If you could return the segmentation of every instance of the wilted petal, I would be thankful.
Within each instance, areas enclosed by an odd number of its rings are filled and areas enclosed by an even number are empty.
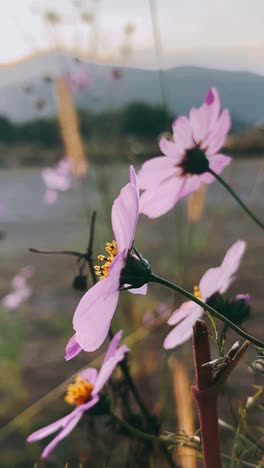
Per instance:
[[[137,188],[132,183],[128,183],[121,191],[119,196],[115,201],[112,207],[112,216],[111,214],[113,232],[114,232],[115,239],[118,245],[119,252],[126,251],[131,248],[133,242],[135,237],[135,233],[138,219],[138,215],[139,199]]]
[[[66,347],[66,351],[65,360],[67,361],[77,356],[82,350],[82,349],[78,343],[76,342],[75,335],[73,335],[68,342],[67,346]]]
[[[230,115],[228,110],[224,110],[221,114],[219,118],[214,127],[207,138],[203,142],[202,147],[206,149],[206,153],[210,156],[215,154],[221,149],[225,142],[226,137],[231,127]]]
[[[179,117],[173,122],[172,126],[173,130],[173,137],[176,144],[176,145],[180,147],[183,152],[187,149],[189,149],[193,147],[194,146],[194,142],[192,134],[192,129],[188,120],[186,117]]]
[[[79,303],[75,312],[73,319],[73,326],[76,332],[75,338],[79,345],[86,351],[94,351],[101,345],[106,337],[110,327],[111,321],[117,306],[119,295],[120,272],[124,264],[122,256],[118,255],[114,261],[109,276],[99,282],[94,286],[88,290]]]
[[[144,163],[141,168],[138,174],[138,177],[140,189],[147,189],[154,188],[161,183],[167,179],[179,174],[179,168],[175,167],[175,162],[168,158],[163,156],[159,156],[161,157],[156,157],[149,160]]]
[[[229,165],[232,160],[233,159],[229,156],[221,154],[217,154],[208,158],[209,160],[209,166],[211,170],[218,174],[221,174],[225,167]],[[200,176],[202,181],[208,184],[209,184],[215,181],[215,177],[208,172],[206,173],[205,173]]]

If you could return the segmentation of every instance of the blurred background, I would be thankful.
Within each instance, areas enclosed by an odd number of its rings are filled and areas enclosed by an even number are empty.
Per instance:
[[[87,246],[92,212],[96,210],[94,254],[102,253],[105,242],[112,240],[110,210],[113,201],[128,178],[128,166],[133,163],[137,170],[144,160],[160,154],[158,143],[161,133],[170,132],[172,119],[188,112],[190,107],[200,105],[209,87],[218,87],[223,107],[229,107],[232,118],[232,128],[223,152],[234,156],[234,161],[224,173],[224,177],[259,217],[263,219],[264,155],[264,37],[263,28],[264,4],[256,0],[225,0],[176,2],[172,0],[59,0],[10,0],[1,6],[0,25],[0,289],[0,336],[1,452],[0,467],[62,466],[130,467],[147,466],[133,458],[128,439],[117,435],[110,444],[107,422],[103,421],[95,428],[75,431],[46,465],[37,461],[44,443],[27,446],[24,440],[29,433],[69,411],[63,400],[67,379],[103,351],[91,356],[84,353],[69,363],[64,362],[65,345],[72,332],[72,315],[83,292],[72,289],[73,280],[80,272],[74,256],[30,254],[29,248],[84,251]],[[138,247],[157,273],[191,290],[209,266],[219,266],[228,247],[239,238],[247,240],[248,248],[231,293],[250,293],[253,299],[252,313],[244,328],[260,338],[263,325],[263,237],[260,229],[249,220],[223,189],[215,183],[202,189],[179,203],[173,211],[156,221],[140,217],[136,241]],[[165,323],[172,311],[183,299],[157,286],[151,286],[147,297],[122,295],[114,324],[115,330],[123,326],[133,352],[131,368],[151,411],[162,418],[164,429],[174,432],[180,427],[190,435],[198,428],[197,417],[188,394],[193,375],[190,342],[170,354],[162,352],[162,342],[169,328]],[[225,389],[219,416],[230,423],[260,377],[249,372],[249,364],[257,354],[251,350]],[[190,454],[175,452],[175,457],[185,468],[195,468],[200,462]],[[222,433],[226,453],[232,447],[230,434]],[[254,411],[251,422],[257,427],[259,415]],[[166,466],[165,461],[159,460],[150,466]],[[228,339],[233,343],[236,336],[230,333]],[[187,410],[180,412],[184,401]],[[88,288],[93,279],[88,275]]]

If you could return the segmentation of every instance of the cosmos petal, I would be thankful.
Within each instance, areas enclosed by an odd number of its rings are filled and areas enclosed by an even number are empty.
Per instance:
[[[179,146],[173,141],[172,141],[166,137],[162,137],[159,142],[159,147],[163,154],[173,161],[174,164],[179,164],[183,158],[184,157],[184,153],[181,146]]]
[[[76,409],[74,409],[71,413],[60,419],[38,430],[33,433],[27,438],[27,442],[30,443],[41,440],[52,434],[58,430],[65,427],[70,420],[74,417],[76,413]]]
[[[147,294],[148,286],[147,284],[146,284],[138,288],[136,288],[128,289],[129,292],[133,294],[145,295]]]
[[[170,179],[165,181],[156,187],[152,189],[146,191],[141,195],[139,205],[139,212],[151,218],[156,218],[166,213],[172,209],[180,198],[181,191],[184,183],[184,178],[174,177]]]
[[[142,190],[154,188],[161,183],[167,179],[177,175],[179,172],[179,168],[175,167],[175,163],[170,159],[161,155],[160,157],[156,157],[149,160],[144,163],[141,168],[138,174],[139,185]]]
[[[113,232],[114,232],[115,239],[118,245],[119,252],[123,251],[127,252],[132,246],[135,237],[135,233],[138,219],[139,202],[139,198],[138,191],[134,184],[130,182],[121,190],[119,195],[115,201],[112,207],[112,216],[111,214]]]
[[[228,250],[224,258],[221,266],[222,270],[221,283],[220,281],[219,292],[224,293],[232,282],[234,281],[236,273],[240,265],[241,261],[246,249],[246,241],[239,240],[233,244]]]
[[[118,347],[119,341],[121,339],[122,333],[118,332],[112,339],[107,352],[106,356],[102,365],[99,371],[92,394],[92,395],[96,395],[100,392],[102,388],[108,380],[118,363],[123,360],[125,355],[129,350],[125,345]]]
[[[231,127],[231,121],[229,111],[225,109],[221,114],[214,127],[208,136],[203,142],[203,147],[206,148],[206,154],[209,156],[216,154],[220,150],[224,144],[228,133]]]
[[[88,368],[84,370],[80,373],[81,378],[84,379],[88,380],[90,383],[94,385],[97,377],[98,373],[97,369],[93,368]]]
[[[82,349],[78,343],[76,342],[75,333],[70,339],[66,347],[66,352],[65,359],[66,361],[70,360],[78,355],[82,350]]]
[[[231,163],[232,159],[231,157],[226,155],[221,154],[217,154],[208,158],[209,162],[209,167],[217,174],[221,174],[221,173],[224,169],[226,167]],[[208,173],[205,173],[200,176],[202,181],[208,184],[209,184],[215,181],[215,177],[211,174],[207,172]]]
[[[172,349],[182,344],[190,338],[191,338],[193,331],[193,327],[196,322],[203,314],[203,309],[199,307],[189,316],[185,318],[182,322],[172,329],[165,339],[163,345],[166,350]]]
[[[173,130],[173,137],[176,144],[177,145],[181,148],[182,152],[193,147],[194,143],[192,135],[192,129],[188,120],[186,117],[182,116],[183,117],[179,117],[173,122],[172,126]]]
[[[203,104],[200,108],[192,108],[189,115],[190,123],[193,130],[193,136],[196,143],[202,143],[211,130],[214,126],[220,111],[220,102],[218,93],[215,88],[210,88]]]
[[[239,240],[232,245],[228,250],[225,256],[221,265],[215,268],[211,268],[205,273],[201,279],[199,286],[200,291],[202,295],[204,302],[216,292],[224,293],[228,288],[235,278],[235,274],[239,267],[241,260],[246,248],[246,242]]]
[[[97,396],[84,405],[81,405],[74,410],[71,414],[72,417],[68,420],[67,424],[64,427],[58,434],[47,446],[42,453],[41,456],[42,459],[46,459],[54,450],[60,441],[62,440],[69,435],[76,426],[81,418],[84,412],[93,407],[98,401],[98,396]]]
[[[173,312],[167,323],[172,326],[176,325],[186,318],[190,316],[192,314],[201,309],[201,307],[197,304],[192,301],[187,301],[182,304],[178,309]]]
[[[106,337],[110,327],[111,321],[117,306],[119,295],[120,274],[124,264],[122,255],[118,255],[114,260],[109,276],[100,281],[90,289],[88,290],[79,303],[76,309],[73,319],[73,326],[76,332],[75,340],[85,351],[94,351],[101,345]]]

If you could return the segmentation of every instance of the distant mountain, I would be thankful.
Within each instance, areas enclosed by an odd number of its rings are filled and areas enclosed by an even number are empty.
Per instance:
[[[233,118],[243,124],[252,124],[264,122],[264,77],[248,72],[234,72],[192,67],[177,67],[161,72],[168,105],[173,115],[186,114],[191,106],[200,104],[208,88],[214,86],[219,89],[223,106],[227,106],[231,111]],[[33,58],[14,67],[0,67],[0,115],[4,115],[14,121],[19,122],[46,116],[54,115],[56,111],[56,103],[52,83],[47,78],[54,78],[73,70],[77,66],[74,57],[66,54],[48,54]],[[110,79],[111,71],[114,66],[82,63],[93,77],[93,85],[91,89],[73,94],[78,106],[87,109],[97,111],[117,108],[132,101],[144,101],[151,104],[161,104],[160,71],[126,68],[122,68],[122,77],[115,81]]]

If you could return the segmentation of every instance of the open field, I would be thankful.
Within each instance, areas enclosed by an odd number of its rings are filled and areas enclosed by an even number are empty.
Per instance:
[[[1,241],[0,288],[2,296],[8,292],[11,279],[21,267],[31,263],[36,270],[32,281],[34,292],[30,301],[17,311],[0,310],[0,349],[2,357],[0,368],[1,379],[0,388],[3,403],[0,409],[0,419],[3,429],[0,433],[1,453],[0,467],[33,467],[40,451],[40,445],[25,446],[25,437],[33,430],[65,413],[60,389],[35,411],[18,420],[17,425],[6,426],[14,417],[70,376],[94,357],[84,353],[69,363],[64,362],[64,347],[72,331],[71,317],[81,295],[70,287],[77,270],[74,258],[63,256],[44,256],[28,253],[28,247],[57,250],[64,249],[81,250],[86,247],[90,217],[93,209],[97,211],[96,236],[94,250],[96,255],[103,251],[104,243],[112,240],[110,221],[110,210],[112,202],[127,179],[128,166],[124,164],[91,165],[87,179],[59,197],[58,203],[53,206],[44,205],[42,199],[44,190],[38,168],[0,170],[0,201],[6,203],[8,210],[0,216],[0,230],[6,233],[5,239]],[[251,222],[223,189],[215,183],[208,187],[203,215],[200,223],[191,225],[187,218],[186,201],[181,202],[174,211],[157,220],[140,219],[136,240],[137,246],[157,273],[191,290],[208,267],[219,265],[226,250],[237,238],[248,241],[248,248],[236,281],[231,289],[232,293],[250,293],[253,298],[252,316],[245,326],[248,331],[258,337],[263,339],[264,311],[263,286],[264,242],[261,230]],[[152,331],[143,327],[143,315],[161,302],[180,304],[182,297],[175,298],[164,289],[151,285],[147,297],[134,296],[123,292],[115,322],[115,328],[122,326],[128,334],[140,326],[147,332],[144,340],[135,344],[135,354],[140,357],[141,366],[132,366],[143,394],[146,398],[150,409],[159,413],[161,409],[153,406],[166,366],[161,346],[168,329],[166,324]],[[249,159],[235,161],[222,175],[263,220],[264,159]],[[82,453],[84,462],[94,467],[108,466],[100,453],[100,443],[93,447],[85,438],[84,431],[76,431],[67,442],[60,445],[53,460],[48,466],[55,467],[64,466],[68,460],[73,460],[71,467],[77,466],[76,453]],[[229,384],[229,394],[239,399],[247,392],[251,393],[251,385],[257,381],[248,374],[248,357],[237,369]],[[175,355],[182,358],[192,373],[190,355],[191,343],[176,351]],[[164,418],[164,429],[175,430],[176,421],[171,410]],[[113,451],[110,466],[122,468],[117,453]],[[228,417],[222,399],[221,417]],[[174,397],[169,393],[164,397],[167,402]],[[97,453],[98,465],[91,457]]]

